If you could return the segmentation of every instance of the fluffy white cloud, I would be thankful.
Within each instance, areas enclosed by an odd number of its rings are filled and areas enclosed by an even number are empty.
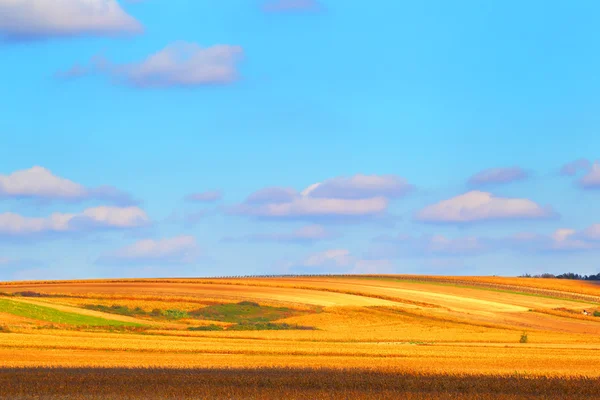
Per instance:
[[[315,0],[269,0],[263,2],[263,10],[267,12],[288,12],[311,11],[315,11],[320,8],[319,3]]]
[[[494,196],[490,193],[478,191],[471,191],[462,195],[425,207],[416,214],[416,219],[423,222],[458,223],[465,223],[490,220],[515,219],[538,219],[552,217],[554,213],[551,208],[541,206],[531,200],[519,198],[504,198]]]
[[[97,261],[100,263],[114,263],[175,264],[186,264],[194,262],[197,258],[200,252],[196,239],[192,236],[178,236],[171,238],[166,238],[158,240],[149,239],[141,240],[110,253],[103,256]]]
[[[215,202],[222,199],[222,191],[205,191],[207,192],[192,193],[186,196],[186,200],[192,202]]]
[[[36,166],[29,169],[17,171],[9,175],[0,175],[0,196],[11,197],[31,197],[50,198],[79,199],[88,195],[85,187],[70,180],[55,176],[48,170],[42,167]]]
[[[187,87],[220,84],[227,84],[237,79],[237,65],[243,54],[241,46],[223,45],[217,45],[210,47],[202,47],[196,43],[180,42],[175,42],[148,57],[143,61],[126,64],[115,64],[101,57],[95,56],[88,66],[76,65],[67,71],[58,74],[63,77],[76,77],[88,74],[96,73],[108,75],[123,83],[140,88]]]
[[[309,218],[348,217],[365,217],[383,215],[387,210],[389,199],[404,195],[413,188],[402,178],[390,175],[357,175],[349,178],[340,177],[313,184],[300,192],[290,188],[272,187],[262,189],[252,194],[241,204],[231,209],[230,213],[260,217],[285,218]]]
[[[103,186],[96,188],[87,188],[82,185],[61,177],[56,176],[48,169],[39,166],[35,166],[29,169],[16,171],[8,175],[0,175],[0,198],[33,198],[51,200],[84,201],[85,200],[100,200],[113,202],[121,205],[135,203],[129,195],[111,186]]]
[[[482,186],[490,184],[503,184],[526,179],[528,175],[526,171],[519,167],[509,167],[505,168],[493,168],[484,170],[474,175],[469,179],[468,183],[473,186]]]
[[[290,243],[305,244],[334,238],[339,236],[331,232],[330,232],[320,225],[307,225],[291,232],[285,233],[252,234],[239,237],[227,237],[223,238],[223,241],[228,242],[239,242],[243,241],[254,242],[271,242]]]
[[[134,228],[146,225],[150,222],[149,218],[144,211],[137,207],[114,207],[102,206],[87,209],[80,213],[74,214],[54,213],[47,217],[40,218],[30,217],[25,217],[15,213],[4,213],[0,214],[0,235],[14,236],[19,237],[50,233],[60,233],[81,231],[95,229],[110,228],[121,229]]]
[[[600,162],[596,161],[590,168],[587,174],[581,178],[580,183],[581,186],[586,189],[600,189]]]
[[[122,9],[116,0],[0,0],[0,35],[12,39],[21,40],[63,36],[64,37],[80,35],[107,35],[140,33],[143,29],[142,25]]]

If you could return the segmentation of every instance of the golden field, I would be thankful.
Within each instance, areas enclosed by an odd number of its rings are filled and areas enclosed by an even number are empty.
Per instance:
[[[489,378],[488,388],[514,376],[523,388],[535,381],[541,394],[545,384],[580,385],[583,378],[587,386],[600,388],[600,315],[600,285],[591,282],[527,278],[400,276],[362,276],[109,280],[34,282],[10,282],[0,284],[0,381],[11,378],[14,383],[28,376],[49,376],[57,367],[91,371],[95,368],[160,368],[154,372],[162,377],[165,371],[228,371],[233,368],[248,374],[263,370],[262,376],[285,376],[295,369],[309,369],[320,377],[337,375],[333,371],[371,371],[382,386],[382,376],[428,377],[457,390],[458,382],[477,382]],[[394,398],[400,389],[394,385],[382,389],[380,398]],[[496,392],[496,398],[535,394],[532,388],[529,392]],[[256,394],[254,398],[277,398],[279,392]],[[421,396],[412,389],[406,398],[435,398]],[[54,381],[73,379],[64,373]],[[23,375],[21,367],[38,375]],[[317,398],[329,398],[323,388]],[[190,398],[205,398],[198,392]],[[582,398],[594,398],[588,391]],[[297,398],[310,398],[299,392]],[[578,398],[575,390],[569,398]],[[356,392],[355,398],[367,398]],[[491,394],[482,389],[481,396]]]

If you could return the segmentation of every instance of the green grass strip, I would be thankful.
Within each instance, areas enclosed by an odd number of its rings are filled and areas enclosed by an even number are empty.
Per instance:
[[[0,299],[0,312],[9,313],[18,316],[54,323],[82,326],[129,326],[140,327],[144,325],[135,323],[118,321],[91,316],[83,315],[75,313],[61,311],[48,307],[4,299]]]

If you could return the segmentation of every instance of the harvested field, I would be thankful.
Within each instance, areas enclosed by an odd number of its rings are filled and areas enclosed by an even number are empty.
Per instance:
[[[565,399],[594,399],[600,392],[600,381],[596,379],[576,378],[554,378],[532,379],[524,376],[480,375],[462,376],[458,374],[441,375],[405,373],[367,369],[350,369],[342,370],[298,368],[224,369],[58,369],[37,368],[31,369],[0,368],[0,398],[36,399],[41,397],[45,399],[229,399],[237,398],[270,399],[280,398],[293,399],[337,399],[341,398],[362,399],[445,399],[450,398],[473,399],[528,399],[551,398],[560,393]]]
[[[593,298],[600,298],[600,286],[576,285],[566,281],[490,279],[474,277],[444,278],[391,276],[377,277],[330,277],[136,280],[9,283],[0,285],[0,368],[0,380],[12,376],[15,382],[25,379],[21,371],[30,371],[33,386],[49,378],[76,387],[104,375],[93,368],[124,368],[144,386],[153,375],[161,383],[154,386],[167,398],[175,395],[169,382],[182,381],[188,388],[181,398],[205,398],[209,392],[235,397],[241,395],[230,383],[217,387],[193,383],[185,377],[212,376],[224,383],[231,379],[228,368],[245,368],[240,374],[250,376],[247,388],[256,398],[278,398],[281,394],[277,386],[261,383],[261,379],[298,388],[287,392],[286,398],[336,398],[327,395],[344,393],[353,398],[368,398],[356,371],[370,368],[371,378],[381,386],[380,398],[444,398],[439,392],[408,389],[417,376],[451,392],[462,386],[482,389],[469,394],[474,398],[521,398],[533,395],[533,387],[541,396],[565,384],[572,398],[593,398],[579,385],[597,385],[600,377],[600,318],[592,315],[600,306]],[[337,387],[307,387],[303,380],[293,381],[289,368],[310,368],[303,372],[327,383],[320,373],[335,377],[341,367],[349,380]],[[124,393],[118,383],[106,387],[114,398],[141,398],[143,390]],[[400,374],[403,387],[389,382],[389,371]],[[517,387],[514,392],[492,389],[500,384]],[[66,367],[78,369],[50,370],[37,367]],[[13,395],[25,386],[12,385]],[[102,370],[111,378],[117,370]],[[526,332],[527,343],[519,343]],[[88,395],[100,397],[104,394],[95,392]],[[515,378],[515,372],[529,379]],[[174,370],[144,368],[178,368]]]

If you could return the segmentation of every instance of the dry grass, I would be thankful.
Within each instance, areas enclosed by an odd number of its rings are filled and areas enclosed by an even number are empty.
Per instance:
[[[457,374],[437,375],[371,370],[293,369],[289,368],[251,369],[63,369],[36,368],[32,369],[0,369],[0,397],[26,399],[199,399],[272,399],[276,398],[297,399],[440,399],[456,398],[465,399],[534,399],[545,398],[594,399],[600,392],[600,380],[581,377],[573,378],[532,378],[516,374],[509,376],[496,375],[486,376],[478,375],[462,376]]]
[[[531,387],[550,393],[565,384],[576,399],[592,392],[575,393],[577,386],[591,381],[566,379],[575,376],[600,377],[600,318],[580,316],[576,310],[599,308],[589,298],[600,295],[600,287],[560,280],[477,277],[351,276],[347,277],[131,280],[0,284],[0,292],[30,292],[52,294],[48,297],[6,299],[45,305],[59,311],[117,319],[131,318],[82,308],[87,305],[139,307],[147,313],[154,309],[187,311],[189,318],[160,321],[141,332],[123,330],[113,333],[98,327],[93,333],[77,326],[43,327],[45,323],[0,312],[0,325],[7,329],[0,333],[0,367],[74,367],[78,370],[30,369],[30,383],[44,394],[41,382],[55,380],[70,388],[88,382],[95,398],[143,398],[144,389],[135,389],[139,383],[107,385],[108,394],[101,392],[104,376],[120,382],[114,371],[86,369],[99,367],[132,368],[118,371],[168,398],[241,398],[276,398],[442,398],[450,392],[457,398],[514,398],[518,395],[533,395]],[[187,331],[190,326],[233,323],[226,314],[213,317],[223,322],[210,321],[209,311],[231,308],[214,305],[250,301],[270,306],[290,308],[275,321],[317,328],[310,331]],[[230,368],[249,368],[240,372],[247,387],[231,385],[231,371],[196,371],[188,368]],[[0,398],[4,398],[2,379],[18,382],[24,379],[21,370],[0,370]],[[378,391],[366,393],[358,371],[368,367],[373,370],[365,375]],[[431,383],[436,390],[406,389],[419,380]],[[192,312],[207,306],[204,322],[193,318]],[[396,371],[403,386],[385,375],[390,370]],[[516,371],[537,379],[507,378]],[[180,371],[138,369],[147,367],[184,368]],[[519,343],[523,330],[528,333],[528,343]],[[302,376],[308,376],[320,384],[311,386]],[[514,392],[498,390],[503,386],[520,388]],[[211,375],[221,386],[202,380]],[[12,385],[10,390],[26,390],[24,386]],[[139,317],[152,323],[152,314]]]

